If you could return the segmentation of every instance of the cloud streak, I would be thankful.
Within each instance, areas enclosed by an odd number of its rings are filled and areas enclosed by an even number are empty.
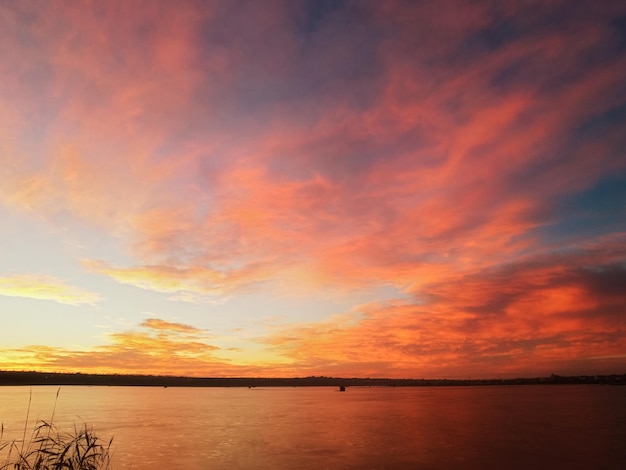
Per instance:
[[[10,276],[0,277],[0,296],[17,297],[41,300],[51,300],[59,303],[77,306],[85,304],[95,306],[101,299],[100,295],[94,292],[75,286],[69,285],[64,281],[55,277],[33,274],[16,274]]]

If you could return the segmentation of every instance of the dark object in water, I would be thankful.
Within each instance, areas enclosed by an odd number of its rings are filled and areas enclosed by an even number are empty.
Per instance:
[[[341,392],[345,392],[346,388],[344,385],[340,385],[339,387],[339,391]]]

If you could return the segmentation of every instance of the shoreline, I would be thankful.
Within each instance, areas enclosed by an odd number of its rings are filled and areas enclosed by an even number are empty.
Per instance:
[[[351,378],[316,376],[297,378],[252,378],[240,377],[224,378],[216,377],[210,378],[144,375],[106,374],[0,371],[0,386],[32,386],[47,385],[58,386],[81,385],[167,387],[269,387],[343,386],[350,387],[386,386],[395,387],[418,386],[422,387],[435,386],[472,386],[576,384],[626,385],[626,374],[578,376],[561,376],[553,374],[547,377],[503,379],[403,379],[381,378]]]

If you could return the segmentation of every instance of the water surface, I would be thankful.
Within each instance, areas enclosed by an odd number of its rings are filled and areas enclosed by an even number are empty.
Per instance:
[[[114,469],[283,469],[356,468],[376,469],[573,468],[626,469],[626,387],[583,385],[535,385],[530,386],[441,387],[351,387],[344,393],[325,387],[245,388],[62,387],[57,401],[54,420],[64,431],[85,422],[104,440],[113,436]],[[4,425],[5,438],[21,438],[31,390],[30,421],[50,419],[58,387],[0,387],[0,420]]]

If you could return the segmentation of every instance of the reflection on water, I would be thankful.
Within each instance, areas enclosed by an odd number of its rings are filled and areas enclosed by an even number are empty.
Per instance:
[[[276,469],[281,468],[414,468],[427,469],[462,468],[624,468],[626,455],[626,390],[622,386],[554,386],[391,388],[348,388],[344,394],[333,388],[201,388],[63,387],[56,407],[55,422],[68,430],[83,421],[93,427],[99,437],[107,440],[113,435],[114,469],[192,468]],[[21,438],[29,399],[29,387],[2,387],[0,391],[0,420],[4,425],[5,438]],[[30,420],[50,419],[57,387],[33,387]]]

